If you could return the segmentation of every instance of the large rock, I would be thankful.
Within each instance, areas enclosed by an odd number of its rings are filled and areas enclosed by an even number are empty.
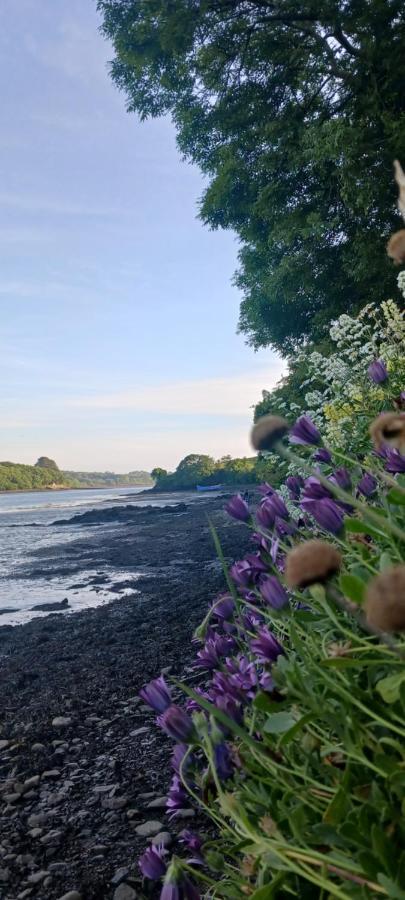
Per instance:
[[[34,605],[31,609],[33,611],[43,611],[47,612],[63,610],[69,607],[69,602],[68,598],[64,598],[62,601],[58,601],[46,603],[38,604]]]

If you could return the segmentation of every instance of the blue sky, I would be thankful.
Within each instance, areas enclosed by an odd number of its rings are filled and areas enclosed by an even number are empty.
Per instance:
[[[252,404],[279,379],[283,364],[267,349],[255,354],[236,333],[240,296],[230,281],[237,264],[237,241],[230,232],[209,232],[196,217],[204,180],[197,169],[182,161],[175,144],[174,129],[168,119],[143,123],[125,112],[125,99],[112,85],[106,65],[113,52],[98,32],[99,19],[92,0],[2,0],[0,7],[0,59],[2,91],[2,126],[0,138],[0,297],[1,319],[0,358],[0,458],[30,463],[42,453],[54,457],[62,468],[127,470],[162,465],[172,469],[187,452],[249,454],[248,435]]]

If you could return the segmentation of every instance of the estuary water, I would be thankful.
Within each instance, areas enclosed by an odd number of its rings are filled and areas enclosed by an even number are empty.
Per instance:
[[[72,584],[72,578],[50,577],[45,571],[42,577],[38,562],[42,553],[48,549],[55,555],[60,545],[62,558],[67,545],[85,541],[87,533],[89,537],[92,529],[68,522],[71,517],[92,510],[129,504],[139,506],[158,506],[165,505],[156,495],[137,497],[146,488],[139,487],[69,490],[37,492],[9,492],[0,494],[0,625],[16,625],[47,613],[32,610],[33,605],[59,602],[68,597],[69,605],[67,613],[90,606],[98,605],[117,596],[117,581],[126,582],[129,573],[108,572],[108,567],[103,567],[102,573],[84,567],[79,580]],[[115,585],[114,594],[108,589],[109,574]],[[66,520],[66,525],[53,523],[61,520]],[[133,582],[137,573],[131,572],[130,576]],[[167,502],[179,502],[174,497]],[[35,576],[29,571],[35,568]],[[122,594],[129,590],[123,587]]]

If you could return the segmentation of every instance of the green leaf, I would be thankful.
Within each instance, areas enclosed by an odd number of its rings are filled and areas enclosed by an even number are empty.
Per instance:
[[[385,531],[380,530],[375,527],[356,518],[349,517],[345,517],[344,522],[346,531],[353,533],[364,533],[377,538],[386,537]]]
[[[321,660],[321,665],[324,667],[347,669],[352,668],[361,668],[368,665],[380,665],[380,661],[377,659],[363,657],[358,659],[349,657],[332,657]]]
[[[254,893],[250,895],[250,900],[271,900],[275,895],[275,891],[280,887],[286,876],[285,873],[281,872],[273,879],[271,883],[258,888]]]
[[[349,802],[347,794],[344,788],[340,787],[336,792],[332,800],[329,804],[324,814],[323,819],[324,822],[331,825],[336,825],[346,818],[347,812],[349,808]]]
[[[400,690],[401,686],[405,680],[405,671],[401,671],[382,679],[376,684],[376,688],[386,703],[390,704],[396,702],[400,697]]]
[[[405,900],[405,891],[400,888],[397,884],[380,872],[377,877],[377,880],[380,885],[385,888],[388,896],[394,900]]]
[[[394,505],[405,505],[405,494],[401,491],[396,488],[392,488],[387,494],[387,498],[388,502]]]
[[[282,706],[282,703],[276,703],[273,699],[272,701],[270,697],[267,693],[263,692],[259,692],[253,701],[253,706],[257,709],[264,712],[279,712]]]
[[[358,604],[362,604],[366,585],[362,579],[352,573],[341,574],[339,582],[343,595],[353,602]]]
[[[382,572],[391,567],[393,563],[390,556],[387,552],[383,552],[381,555],[379,562],[379,568],[381,572]]]
[[[285,733],[283,735],[279,742],[280,746],[283,746],[290,742],[303,727],[314,718],[313,713],[308,713],[304,715]]]
[[[271,734],[280,734],[286,732],[296,724],[296,721],[290,712],[283,712],[275,713],[270,716],[264,726],[264,732]]]

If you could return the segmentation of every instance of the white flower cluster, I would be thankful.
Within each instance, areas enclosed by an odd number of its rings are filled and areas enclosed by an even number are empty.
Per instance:
[[[402,294],[405,299],[405,270],[404,270],[399,273],[397,280],[398,286],[398,287]]]

